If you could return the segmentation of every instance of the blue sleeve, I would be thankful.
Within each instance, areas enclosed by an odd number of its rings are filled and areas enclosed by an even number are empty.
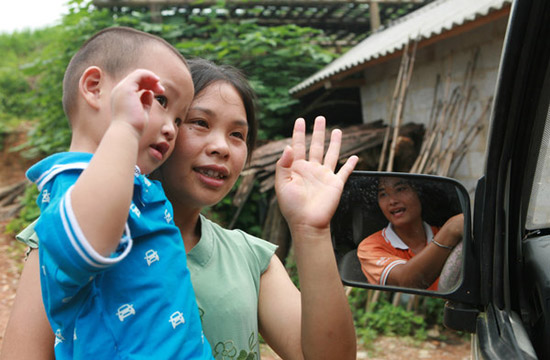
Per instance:
[[[109,257],[104,257],[95,251],[84,236],[74,214],[71,204],[71,191],[81,171],[70,170],[62,172],[42,186],[41,192],[37,201],[41,210],[41,215],[35,228],[40,241],[40,258],[43,275],[46,281],[53,281],[65,292],[64,296],[68,296],[89,282],[90,278],[118,263],[127,255],[131,248],[132,243],[128,229],[122,238],[117,251]]]

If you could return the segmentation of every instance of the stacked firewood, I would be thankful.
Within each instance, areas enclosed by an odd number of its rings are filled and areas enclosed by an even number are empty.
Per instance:
[[[0,222],[11,218],[18,214],[23,206],[19,200],[25,191],[26,185],[29,181],[23,180],[11,185],[4,187],[0,188]]]

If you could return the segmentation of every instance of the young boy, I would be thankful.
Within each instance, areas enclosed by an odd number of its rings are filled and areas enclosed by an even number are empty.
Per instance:
[[[172,152],[179,125],[185,117],[193,96],[193,84],[185,59],[163,39],[129,28],[107,28],[89,39],[71,60],[64,77],[63,106],[72,128],[71,151],[50,156],[29,169],[27,177],[38,185],[40,193],[37,201],[41,209],[41,216],[36,226],[40,244],[39,252],[43,300],[50,323],[56,335],[55,350],[56,359],[137,359],[154,357],[160,359],[212,359],[211,350],[203,335],[197,306],[186,263],[185,251],[179,230],[173,223],[172,208],[158,182],[148,180],[144,175],[161,165]]]

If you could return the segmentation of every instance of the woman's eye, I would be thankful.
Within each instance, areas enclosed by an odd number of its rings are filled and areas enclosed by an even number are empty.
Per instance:
[[[177,127],[180,127],[182,123],[182,119],[178,117],[178,118],[175,119],[175,123]]]
[[[158,103],[164,108],[166,108],[168,103],[168,99],[163,95],[156,95],[155,98]]]
[[[194,120],[192,123],[199,126],[204,127],[208,127],[208,123],[204,120]]]
[[[231,136],[238,138],[242,140],[246,139],[245,138],[244,134],[240,132],[234,132],[230,134],[233,135]]]

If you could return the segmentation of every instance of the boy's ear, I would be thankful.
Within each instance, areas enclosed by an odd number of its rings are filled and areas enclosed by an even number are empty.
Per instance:
[[[88,103],[88,105],[97,110],[100,106],[100,101],[102,93],[102,87],[105,85],[106,75],[98,66],[92,66],[85,69],[85,70],[80,78],[79,85],[79,91],[84,100]]]

